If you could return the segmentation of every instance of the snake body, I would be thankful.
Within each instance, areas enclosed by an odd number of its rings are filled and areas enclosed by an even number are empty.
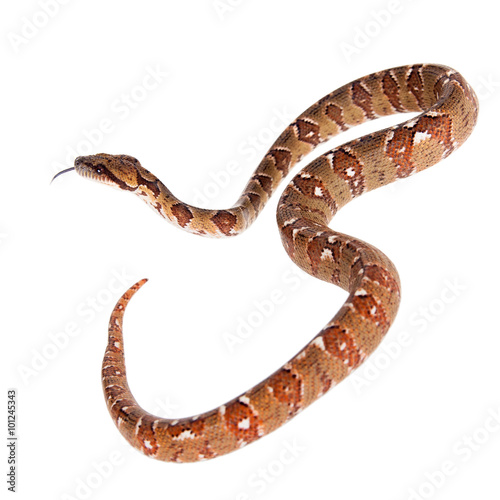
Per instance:
[[[238,397],[208,412],[187,418],[163,419],[146,412],[136,402],[127,384],[122,327],[126,304],[146,280],[139,281],[121,297],[111,315],[108,343],[103,362],[102,381],[108,409],[121,434],[136,448],[151,458],[175,462],[190,462],[213,458],[240,448],[277,429],[341,381],[364,361],[380,343],[395,318],[400,300],[400,282],[394,265],[382,252],[369,244],[329,228],[328,224],[338,209],[361,194],[423,170],[445,158],[468,138],[476,122],[478,106],[474,92],[461,75],[452,69],[441,65],[422,64],[398,67],[368,75],[341,87],[312,105],[282,132],[261,161],[235,205],[222,210],[196,208],[177,199],[157,177],[141,166],[138,160],[129,156],[101,154],[76,158],[74,168],[79,174],[136,194],[162,216],[183,229],[200,235],[222,237],[237,235],[250,226],[285,176],[300,159],[329,138],[353,126],[378,117],[403,112],[422,112],[416,118],[351,141],[320,156],[300,171],[286,187],[278,204],[277,221],[286,252],[299,267],[313,276],[341,287],[348,292],[348,298],[338,312],[300,352],[270,376]]]

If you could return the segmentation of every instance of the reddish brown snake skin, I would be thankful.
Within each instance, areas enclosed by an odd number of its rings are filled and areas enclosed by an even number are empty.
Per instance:
[[[394,265],[382,252],[367,243],[329,229],[328,224],[339,208],[363,193],[421,171],[445,158],[468,138],[476,122],[478,105],[474,92],[460,74],[445,66],[424,64],[389,69],[356,80],[327,95],[309,108],[284,130],[261,161],[236,204],[231,208],[220,210],[200,209],[181,202],[152,174],[131,156],[102,154],[76,158],[74,169],[81,175],[137,194],[162,216],[185,230],[202,235],[219,237],[237,235],[251,225],[289,170],[318,144],[353,126],[375,118],[400,112],[422,112],[418,116],[403,123],[353,140],[318,157],[298,173],[284,190],[278,205],[277,220],[283,244],[290,258],[301,268],[313,276],[341,287],[349,293],[347,300],[325,327],[294,357],[266,379],[234,399],[208,412],[188,418],[165,419],[149,414],[138,405],[129,389],[126,376],[122,330],[123,315],[128,301],[146,280],[142,280],[130,288],[117,303],[110,318],[108,344],[103,361],[102,380],[108,409],[120,432],[135,448],[156,459],[177,462],[191,462],[213,458],[240,448],[278,428],[341,381],[367,358],[379,344],[394,320],[400,301],[400,282]]]

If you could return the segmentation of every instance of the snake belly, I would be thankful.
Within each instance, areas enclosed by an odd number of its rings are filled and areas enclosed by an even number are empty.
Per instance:
[[[478,105],[474,91],[458,72],[443,65],[422,64],[393,68],[360,78],[325,96],[309,108],[283,131],[261,161],[235,205],[223,210],[202,209],[184,203],[175,197],[161,181],[131,156],[102,154],[75,159],[75,170],[81,175],[138,195],[163,217],[183,229],[199,235],[222,237],[237,235],[250,226],[292,167],[319,144],[350,127],[382,116],[406,112],[421,112],[418,116],[405,122],[348,142],[318,157],[294,176],[282,194],[277,211],[277,221],[285,251],[299,267],[313,276],[341,287],[349,293],[347,299],[338,312],[303,349],[274,373],[244,393],[208,412],[186,418],[172,419],[160,418],[143,410],[133,397],[127,382],[122,328],[124,311],[130,299],[146,280],[142,280],[133,286],[120,298],[111,315],[108,342],[102,366],[102,380],[107,406],[115,424],[130,444],[149,457],[170,462],[191,462],[210,459],[241,448],[280,427],[350,374],[375,350],[394,321],[400,300],[400,282],[394,265],[382,252],[369,244],[329,228],[328,224],[338,209],[361,194],[421,171],[445,158],[468,138],[476,122]]]

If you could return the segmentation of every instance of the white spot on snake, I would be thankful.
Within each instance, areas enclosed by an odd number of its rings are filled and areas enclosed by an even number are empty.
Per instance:
[[[290,219],[286,221],[285,220],[284,227],[285,227],[291,224],[292,224],[298,220],[298,218],[294,218]]]
[[[144,440],[144,446],[149,449],[152,449],[153,447],[150,441],[148,440]]]
[[[357,290],[356,289],[355,296],[364,296],[368,295],[367,291],[365,289],[361,288]]]
[[[375,307],[374,305],[370,310],[370,312],[373,316],[376,313],[377,309],[376,305]]]
[[[222,416],[225,415],[226,407],[225,405],[221,405],[218,410],[218,411]]]
[[[323,193],[321,187],[316,186],[314,190],[314,195],[318,197],[322,197],[323,195]]]
[[[414,127],[418,122],[418,119],[416,118],[409,120],[403,125],[408,128]]]
[[[139,434],[139,430],[141,426],[142,420],[142,416],[137,422],[135,425],[135,429],[134,433],[137,437],[137,434]]]
[[[249,429],[250,427],[250,420],[248,417],[242,420],[238,423],[238,428],[243,429]]]
[[[416,132],[414,136],[414,145],[416,145],[425,140],[432,137],[430,133],[423,131],[425,132]]]
[[[176,437],[173,439],[178,440],[192,439],[197,436],[190,430],[188,429],[182,432]]]
[[[345,342],[343,343],[342,344],[339,348],[341,352],[342,351],[346,348],[346,343]]]
[[[321,260],[330,259],[328,260],[333,260],[333,255],[331,249],[327,248],[324,248],[322,251],[321,256]]]
[[[250,403],[250,399],[246,396],[241,396],[239,399],[239,401],[247,405],[251,404]]]
[[[114,341],[114,346],[118,348],[121,348],[121,343],[117,341],[115,343]]]
[[[353,177],[354,176],[356,172],[355,171],[352,167],[348,167],[350,168],[346,169],[346,173],[349,177]]]
[[[323,336],[317,336],[311,343],[311,344],[316,346],[322,350],[324,351],[326,350],[323,338],[321,337]]]

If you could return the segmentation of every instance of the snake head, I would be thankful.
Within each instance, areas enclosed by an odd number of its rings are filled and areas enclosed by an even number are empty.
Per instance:
[[[103,153],[86,156],[80,156],[75,159],[74,168],[77,173],[82,176],[120,189],[133,190],[138,186],[138,180],[139,172],[142,168],[139,161],[137,159],[127,155],[114,155]]]

